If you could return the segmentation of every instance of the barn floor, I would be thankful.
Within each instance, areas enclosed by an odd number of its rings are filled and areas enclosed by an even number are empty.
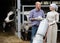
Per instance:
[[[30,43],[30,41],[26,41],[20,40],[20,43]]]
[[[20,39],[19,41],[18,37],[10,33],[8,33],[0,32],[0,43],[29,43],[29,41],[24,41]]]
[[[20,41],[16,36],[11,34],[12,33],[1,33],[0,31],[0,43],[20,43]]]
[[[28,41],[24,41],[20,39],[18,39],[18,37],[14,35],[13,34],[8,32],[9,33],[5,32],[0,32],[0,43],[31,43]],[[60,43],[59,41],[58,43]]]

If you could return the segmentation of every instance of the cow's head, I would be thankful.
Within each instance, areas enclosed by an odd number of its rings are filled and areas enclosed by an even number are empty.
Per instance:
[[[13,20],[14,16],[14,12],[12,11],[10,11],[7,15],[6,19],[5,17],[5,22],[8,23],[13,21],[14,19]]]

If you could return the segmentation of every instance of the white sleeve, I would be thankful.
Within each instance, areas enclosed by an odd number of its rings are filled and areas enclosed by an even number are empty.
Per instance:
[[[55,17],[55,21],[51,22],[50,25],[55,23],[59,21],[59,13],[57,13]]]
[[[47,21],[48,19],[48,17],[49,11],[46,16]]]
[[[59,20],[59,13],[57,13],[56,16],[56,22],[60,21]]]

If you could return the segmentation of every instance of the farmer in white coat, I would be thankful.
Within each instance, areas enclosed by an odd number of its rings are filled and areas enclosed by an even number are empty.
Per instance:
[[[57,31],[58,27],[57,29],[57,23],[59,20],[59,13],[57,12],[58,8],[58,7],[55,3],[51,3],[53,4],[50,4],[50,12],[47,13],[47,17],[49,25],[47,33],[47,43],[57,43]]]

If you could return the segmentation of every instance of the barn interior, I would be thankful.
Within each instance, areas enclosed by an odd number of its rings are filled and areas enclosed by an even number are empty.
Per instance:
[[[11,7],[16,7],[16,0],[0,0],[0,31],[4,30],[3,29],[3,24],[2,24],[4,21],[5,16],[6,17],[8,12],[13,8]],[[43,5],[46,7],[42,7],[42,8],[46,14],[49,10],[49,9],[50,8],[44,5],[48,5],[51,4],[49,2],[51,2],[55,1],[56,3],[57,0],[56,1],[54,0],[48,0],[50,1],[46,0],[26,0],[28,1],[24,0],[21,0],[21,9],[23,5],[35,5],[33,4],[37,1],[39,1],[43,3],[42,5]],[[27,11],[29,11],[33,9],[35,7],[25,7],[24,10],[25,8],[24,12]],[[60,31],[58,31],[57,38],[58,40],[56,41],[60,42]],[[30,32],[31,32],[30,30],[28,35],[28,37],[30,42],[30,37],[31,33]],[[56,23],[58,24],[58,30],[60,30],[60,22]],[[43,2],[47,2],[50,4],[43,4],[45,3]],[[59,7],[58,11],[60,14],[60,9],[59,11],[60,7],[60,6]],[[21,17],[21,22],[24,22],[22,21],[23,17]],[[22,43],[26,42],[25,41],[24,39]],[[24,19],[27,19],[27,17],[24,17]],[[58,0],[58,3],[59,3],[60,1]],[[23,35],[27,36],[27,35],[23,34]],[[23,12],[22,8],[21,11]],[[31,31],[31,26],[30,29]],[[26,15],[28,15],[27,13]],[[60,5],[59,4],[57,5]],[[27,25],[27,24],[26,23],[26,25]],[[13,26],[13,28],[14,28],[14,27]],[[14,38],[15,38],[15,37],[14,36]],[[28,42],[27,41],[27,43],[28,43]]]
[[[12,10],[14,6],[15,8],[15,0],[0,0],[0,31],[4,30],[3,29],[3,24],[4,20],[7,16],[7,13],[11,10]]]

